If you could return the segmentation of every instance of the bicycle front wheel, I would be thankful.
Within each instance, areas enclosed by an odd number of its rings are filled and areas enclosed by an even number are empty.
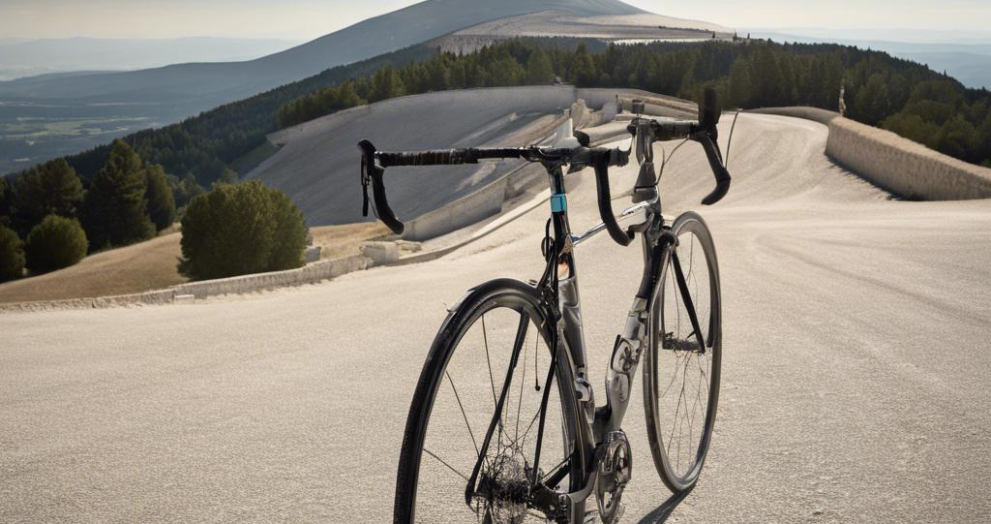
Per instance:
[[[696,485],[709,447],[716,418],[721,362],[721,307],[718,265],[710,232],[700,216],[694,213],[687,213],[677,218],[670,230],[678,239],[678,245],[671,248],[665,260],[650,308],[648,326],[649,341],[644,368],[644,395],[648,434],[656,469],[667,487],[678,494]]]
[[[560,505],[559,495],[580,489],[588,457],[587,432],[580,429],[583,420],[574,394],[571,364],[563,343],[556,355],[552,346],[554,323],[547,318],[532,287],[514,280],[498,280],[478,287],[451,312],[434,341],[411,404],[399,465],[394,520],[397,524],[424,523],[510,523],[579,522],[585,505],[546,513],[537,498]]]

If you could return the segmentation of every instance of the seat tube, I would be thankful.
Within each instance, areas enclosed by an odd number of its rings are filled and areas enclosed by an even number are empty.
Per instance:
[[[594,408],[594,396],[591,387],[586,378],[587,358],[583,329],[580,296],[578,287],[576,266],[574,256],[574,247],[567,212],[567,198],[563,172],[561,166],[547,166],[551,190],[551,205],[552,217],[555,234],[555,243],[559,246],[557,263],[558,285],[558,303],[562,318],[563,335],[571,354],[571,359],[575,367],[576,389],[578,400],[584,403],[590,421]]]

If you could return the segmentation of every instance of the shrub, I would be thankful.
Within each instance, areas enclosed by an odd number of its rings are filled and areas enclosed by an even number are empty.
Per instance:
[[[66,218],[55,215],[49,215],[39,224],[32,229],[27,238],[26,247],[27,267],[37,274],[56,270],[71,266],[77,263],[85,257],[88,246],[88,241],[85,233],[78,220]]]
[[[181,274],[193,280],[215,279],[247,274],[290,269],[302,266],[307,230],[302,212],[280,191],[267,188],[259,182],[252,181],[234,185],[219,184],[210,193],[195,198],[187,208],[182,219],[182,256],[178,267]]]
[[[0,283],[19,278],[23,275],[23,271],[25,264],[25,257],[23,249],[23,245],[18,235],[12,230],[6,227],[0,226]]]

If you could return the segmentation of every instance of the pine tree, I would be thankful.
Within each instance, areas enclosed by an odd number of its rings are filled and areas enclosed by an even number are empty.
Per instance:
[[[594,85],[597,80],[597,74],[594,62],[587,49],[585,43],[580,43],[577,47],[572,61],[569,78],[571,82],[578,86],[582,87]]]
[[[777,105],[782,106],[787,106],[794,105],[797,96],[794,72],[791,56],[787,54],[781,54],[779,62],[779,69],[781,73],[781,83],[778,96]]]
[[[10,221],[10,187],[5,177],[0,176],[0,227],[8,225]]]
[[[991,166],[991,110],[985,119],[980,129],[980,143],[983,144],[983,149],[982,153],[986,160],[985,164]]]
[[[106,164],[94,177],[84,203],[83,218],[91,250],[127,245],[150,238],[155,235],[155,227],[148,216],[146,194],[146,175],[140,158],[131,147],[121,140],[117,140],[113,144]]]
[[[776,58],[770,48],[763,46],[753,56],[754,82],[754,105],[758,107],[767,107],[776,105],[780,99],[781,73]]]
[[[148,214],[157,231],[161,231],[172,225],[175,220],[176,213],[175,200],[162,166],[157,164],[150,164],[145,167],[146,177],[146,196],[148,203]]]
[[[856,95],[854,105],[851,109],[851,114],[859,121],[869,125],[877,125],[891,114],[891,102],[885,78],[882,74],[876,73],[868,79],[866,84]]]
[[[0,283],[20,278],[22,277],[25,264],[25,255],[23,247],[23,243],[16,232],[7,228],[0,224]]]
[[[538,47],[532,51],[527,61],[526,68],[526,83],[530,85],[543,85],[548,84],[554,79],[554,72],[550,61],[547,55],[542,49]]]
[[[52,214],[70,218],[76,216],[78,205],[82,202],[84,195],[82,183],[75,171],[67,163],[64,159],[60,158],[31,169],[15,179],[11,189],[11,209],[16,227],[23,233],[29,230],[47,216]]]
[[[752,96],[753,87],[750,62],[746,60],[736,60],[731,69],[730,80],[729,105],[743,108],[748,107]]]
[[[376,72],[371,81],[372,89],[372,93],[369,101],[376,102],[405,95],[405,87],[399,75],[393,67],[386,66]]]

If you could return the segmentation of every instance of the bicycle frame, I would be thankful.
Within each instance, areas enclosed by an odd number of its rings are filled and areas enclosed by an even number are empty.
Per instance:
[[[592,438],[586,440],[597,447],[610,432],[619,431],[629,404],[633,378],[648,340],[647,333],[649,308],[666,262],[672,256],[679,288],[701,348],[705,348],[692,301],[674,249],[678,240],[667,230],[656,193],[654,198],[631,207],[616,217],[619,222],[636,222],[632,229],[640,233],[644,262],[643,276],[623,330],[615,342],[606,376],[606,405],[595,408],[593,389],[586,378],[587,358],[582,321],[578,277],[574,249],[607,228],[602,222],[578,237],[572,234],[569,222],[563,172],[560,165],[547,165],[552,190],[551,207],[551,221],[554,233],[554,253],[548,256],[544,276],[538,285],[547,307],[557,312],[552,318],[559,318],[557,333],[563,337],[563,344],[557,344],[558,352],[563,346],[567,358],[554,358],[547,377],[555,376],[554,365],[570,365],[574,366],[575,388],[579,402],[586,408],[578,415],[586,420],[582,427]],[[592,494],[598,467],[587,473],[583,489],[566,495],[568,505],[586,500]],[[537,441],[534,469],[538,469],[544,415],[547,400],[545,395]]]

